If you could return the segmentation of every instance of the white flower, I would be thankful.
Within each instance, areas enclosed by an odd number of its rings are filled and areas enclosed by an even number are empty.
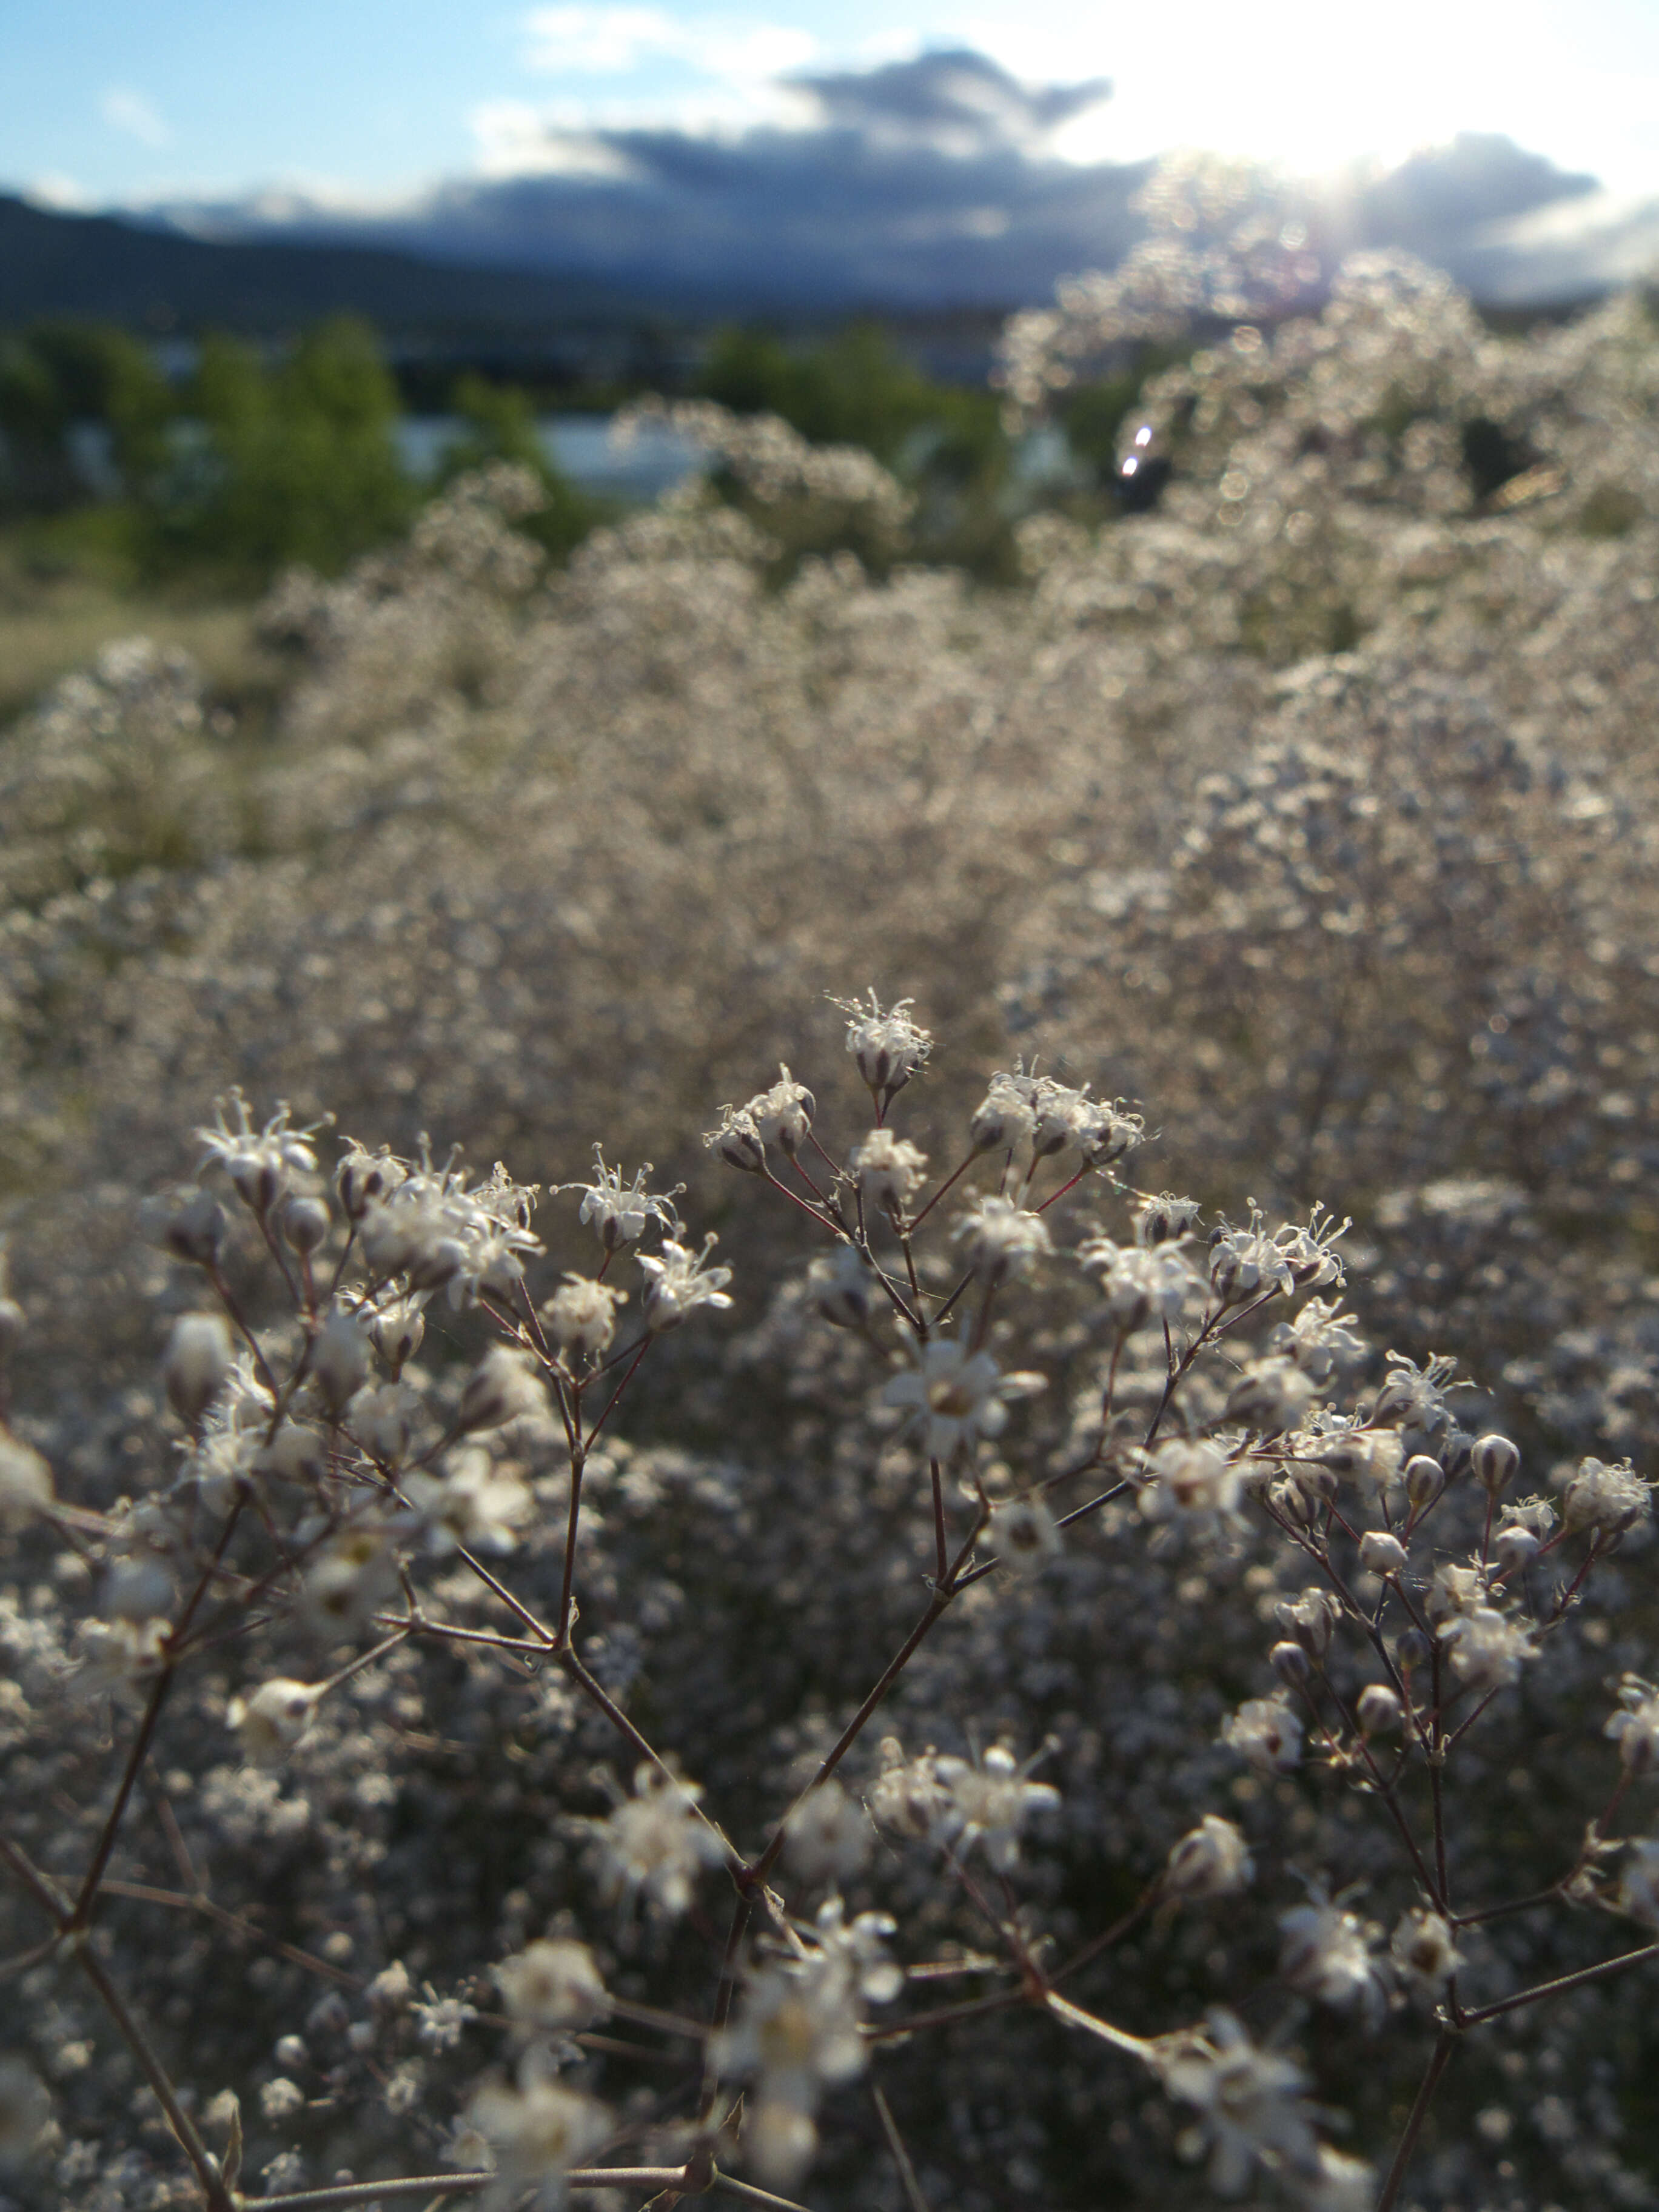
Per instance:
[[[54,1488],[51,1469],[46,1459],[0,1427],[0,1534],[19,1528],[33,1513],[48,1509],[53,1502]]]
[[[883,1206],[902,1214],[921,1184],[927,1158],[913,1144],[883,1127],[872,1130],[850,1153],[849,1163],[866,1206]]]
[[[988,1540],[998,1557],[1016,1576],[1032,1572],[1061,1553],[1063,1547],[1060,1530],[1042,1495],[1036,1494],[1003,1503],[994,1508],[988,1526]]]
[[[1047,1386],[1043,1377],[1029,1372],[1004,1375],[988,1352],[970,1351],[966,1327],[962,1336],[933,1340],[917,1347],[918,1368],[890,1380],[883,1395],[887,1404],[912,1408],[924,1431],[924,1449],[930,1456],[946,1462],[959,1450],[1000,1434],[1007,1421],[1007,1400],[1033,1394]]]
[[[1266,1231],[1261,1213],[1253,1210],[1249,1226],[1234,1226],[1224,1222],[1210,1235],[1208,1272],[1212,1286],[1224,1304],[1243,1304],[1267,1293],[1289,1291],[1293,1280],[1289,1258]]]
[[[732,1279],[732,1270],[726,1267],[709,1267],[706,1262],[718,1238],[710,1231],[698,1254],[674,1240],[665,1241],[659,1255],[640,1255],[639,1264],[648,1278],[641,1310],[645,1327],[654,1334],[678,1326],[700,1307],[728,1308],[733,1303],[723,1286]]]
[[[881,1771],[871,1790],[868,1801],[871,1815],[882,1826],[914,1839],[930,1835],[945,1816],[949,1803],[948,1791],[939,1773],[937,1756],[931,1749],[912,1759],[907,1759],[897,1737],[883,1738],[880,1747]]]
[[[726,1164],[745,1173],[765,1174],[765,1146],[750,1111],[727,1104],[721,1108],[721,1119],[716,1128],[703,1134],[704,1146],[716,1152]]]
[[[1173,1322],[1178,1316],[1197,1279],[1190,1263],[1176,1246],[1166,1244],[1155,1250],[1121,1246],[1101,1236],[1084,1243],[1077,1255],[1082,1271],[1097,1281],[1106,1316],[1118,1332],[1127,1335],[1154,1322]]]
[[[1234,1823],[1211,1813],[1170,1848],[1161,1886],[1164,1894],[1179,1898],[1209,1899],[1236,1893],[1249,1886],[1255,1869],[1245,1837]]]
[[[428,1293],[446,1285],[452,1307],[475,1304],[485,1291],[500,1299],[510,1296],[522,1279],[521,1254],[539,1253],[543,1248],[529,1229],[537,1190],[514,1182],[498,1163],[489,1181],[468,1189],[462,1171],[453,1164],[437,1171],[425,1162],[418,1171],[405,1170],[396,1183],[384,1178],[380,1194],[365,1203],[359,1234],[366,1261],[377,1279],[404,1278],[410,1291]]]
[[[1006,1747],[994,1745],[975,1760],[945,1756],[933,1761],[933,1772],[944,1793],[944,1803],[934,1824],[934,1839],[966,1855],[976,1842],[983,1842],[988,1859],[999,1872],[1007,1872],[1019,1859],[1019,1831],[1030,1814],[1059,1807],[1060,1793],[1051,1786],[1026,1780],[1031,1761],[1022,1768]]]
[[[0,2055],[0,2172],[14,2170],[27,2158],[44,2133],[51,2116],[50,2095],[30,2067],[21,2058]]]
[[[872,988],[867,1008],[860,1001],[833,1000],[848,1017],[847,1048],[867,1086],[884,1106],[926,1065],[933,1042],[931,1033],[919,1027],[909,1016],[910,999],[898,1000],[884,1012]]]
[[[404,1477],[404,1488],[413,1506],[425,1516],[428,1525],[427,1550],[441,1557],[464,1545],[469,1550],[501,1555],[515,1549],[518,1527],[535,1510],[533,1496],[515,1469],[499,1466],[486,1450],[476,1448],[457,1453],[444,1480],[420,1471]]]
[[[1627,1843],[1618,1899],[1620,1909],[1650,1928],[1659,1929],[1659,1838],[1633,1839]]]
[[[771,1965],[752,1977],[736,2023],[718,2037],[713,2056],[723,2075],[757,2079],[761,2102],[778,2102],[811,2114],[823,2085],[851,2078],[863,2069],[866,2054],[860,2033],[855,1984],[837,1957],[820,1953]]]
[[[319,1550],[304,1576],[301,1597],[306,1615],[315,1632],[331,1641],[357,1633],[368,1626],[375,1612],[389,1602],[398,1589],[397,1562],[386,1530],[369,1524],[343,1532]]]
[[[1659,1765],[1659,1692],[1638,1676],[1626,1674],[1619,1693],[1623,1710],[1614,1714],[1606,1725],[1604,1735],[1618,1742],[1621,1763],[1632,1775],[1646,1775]]]
[[[1172,2037],[1154,2046],[1153,2063],[1169,2094],[1195,2107],[1212,2151],[1210,2178],[1218,2192],[1229,2197],[1243,2194],[1257,2164],[1298,2173],[1317,2172],[1319,2152],[1304,2095],[1309,2082],[1301,2068],[1286,2057],[1256,2048],[1236,2017],[1216,2010],[1209,2014],[1205,2030]]]
[[[952,1240],[964,1245],[967,1260],[975,1276],[988,1291],[1028,1274],[1038,1259],[1054,1249],[1043,1218],[1000,1195],[989,1194],[980,1197],[957,1220],[952,1231]]]
[[[607,2010],[608,2001],[603,1981],[589,1948],[577,1941],[562,1938],[544,1938],[501,1961],[492,1970],[508,2014],[522,2027],[570,2030],[584,2027]]]
[[[777,1146],[792,1159],[805,1143],[811,1127],[817,1107],[811,1091],[793,1079],[787,1066],[781,1063],[779,1081],[749,1101],[746,1111],[763,1146]]]
[[[1279,1970],[1288,1986],[1334,2008],[1354,2010],[1373,2030],[1380,2022],[1387,2008],[1388,1984],[1372,1947],[1379,1931],[1339,1905],[1321,1899],[1280,1914],[1279,1923],[1284,1936]]]
[[[1226,1403],[1224,1416],[1265,1436],[1280,1435],[1296,1427],[1316,1395],[1317,1387],[1311,1376],[1291,1359],[1272,1354],[1248,1364],[1234,1385]]]
[[[720,1842],[695,1810],[702,1792],[698,1785],[678,1778],[671,1779],[653,1765],[642,1764],[635,1773],[635,1796],[619,1804],[607,1820],[595,1825],[611,1894],[629,1899],[642,1894],[653,1910],[675,1916],[686,1911],[690,1904],[694,1882],[703,1867],[720,1862],[724,1855]]]
[[[1022,1073],[997,1073],[991,1077],[986,1098],[975,1110],[969,1125],[969,1139],[975,1153],[994,1150],[1013,1150],[1031,1136],[1035,1128],[1034,1084]]]
[[[1449,1651],[1452,1669],[1461,1686],[1486,1692],[1516,1681],[1522,1664],[1537,1657],[1538,1651],[1525,1626],[1485,1606],[1456,1617],[1441,1631],[1441,1640]]]
[[[1268,1335],[1267,1350],[1289,1358],[1317,1384],[1323,1384],[1329,1377],[1338,1358],[1364,1352],[1365,1343],[1354,1327],[1356,1316],[1338,1311],[1336,1303],[1310,1297],[1291,1321],[1277,1324]]]
[[[1291,1772],[1300,1762],[1303,1729],[1300,1719],[1282,1698],[1249,1699],[1224,1723],[1219,1741],[1239,1753],[1258,1771],[1269,1775]]]
[[[254,1131],[243,1093],[234,1087],[226,1098],[216,1099],[215,1126],[194,1133],[205,1149],[202,1165],[216,1164],[223,1169],[240,1197],[255,1212],[264,1213],[287,1191],[295,1173],[313,1174],[318,1164],[309,1139],[319,1124],[301,1130],[289,1127],[289,1109],[284,1102],[262,1130]],[[228,1116],[227,1107],[234,1110],[234,1119]]]
[[[677,1224],[672,1194],[652,1195],[646,1190],[646,1179],[653,1171],[648,1163],[637,1171],[630,1185],[623,1186],[620,1170],[605,1167],[600,1146],[595,1145],[595,1178],[591,1183],[561,1186],[561,1189],[580,1189],[584,1194],[579,1218],[583,1225],[592,1225],[606,1251],[638,1241],[653,1218],[669,1231]]]
[[[1390,1939],[1390,1956],[1401,1976],[1428,1996],[1438,1996],[1449,1979],[1465,1962],[1456,1948],[1455,1932],[1443,1917],[1421,1906],[1403,1913]]]
[[[228,1379],[232,1367],[233,1348],[228,1324],[219,1314],[192,1314],[181,1316],[173,1325],[162,1364],[163,1380],[169,1405],[186,1427],[194,1431]]]
[[[1569,1534],[1584,1529],[1607,1535],[1620,1533],[1650,1516],[1652,1509],[1651,1486],[1636,1474],[1628,1460],[1609,1467],[1595,1458],[1585,1458],[1562,1486],[1561,1518]]]
[[[245,1756],[256,1766],[275,1766],[298,1745],[310,1728],[323,1692],[323,1688],[283,1677],[264,1681],[249,1698],[233,1697],[227,1710],[227,1723],[237,1735]]]
[[[872,1839],[869,1819],[862,1808],[832,1776],[812,1790],[789,1814],[786,1825],[786,1850],[791,1865],[807,1883],[849,1881],[860,1872],[868,1858]]]
[[[611,2124],[605,2108],[595,2100],[541,2075],[534,2062],[527,2062],[517,2087],[490,2082],[475,2093],[466,2111],[466,2122],[489,2146],[499,2182],[483,2200],[491,2211],[518,2203],[524,2190],[538,2184],[538,2212],[552,2212],[566,2202],[563,2177],[605,2140]]]
[[[607,1351],[614,1340],[617,1307],[626,1302],[626,1293],[605,1283],[568,1272],[560,1288],[541,1309],[541,1319],[554,1346],[569,1359],[582,1360]]]
[[[896,1932],[896,1923],[890,1915],[876,1911],[860,1912],[849,1923],[846,1919],[844,1904],[839,1896],[831,1896],[820,1906],[814,1923],[816,1942],[826,1955],[836,1960],[865,2001],[880,2005],[892,2002],[901,1993],[904,1982],[903,1970],[889,1956],[886,1946]]]
[[[1159,1444],[1147,1457],[1139,1501],[1141,1511],[1150,1519],[1164,1520],[1175,1517],[1196,1522],[1218,1519],[1237,1522],[1241,1511],[1242,1475],[1238,1464],[1217,1446],[1206,1441],[1170,1438]]]

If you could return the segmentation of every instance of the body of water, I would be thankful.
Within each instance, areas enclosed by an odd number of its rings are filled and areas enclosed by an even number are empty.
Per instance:
[[[538,417],[537,428],[550,460],[580,490],[637,503],[651,503],[696,472],[703,462],[702,448],[663,423],[644,422],[625,442],[611,437],[612,416],[596,414],[556,413]],[[460,417],[444,415],[407,415],[399,419],[395,434],[404,466],[417,478],[428,479],[436,475],[445,449],[465,431]]]

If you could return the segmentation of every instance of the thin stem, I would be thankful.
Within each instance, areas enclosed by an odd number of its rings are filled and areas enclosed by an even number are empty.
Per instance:
[[[1654,1942],[1596,1965],[1557,1978],[1463,2014],[1464,2025],[1474,2025],[1553,1996],[1607,1978],[1632,1965],[1659,1957],[1659,1942]]]
[[[583,1476],[585,1469],[585,1453],[573,1443],[569,1463],[569,1493],[568,1521],[559,1602],[557,1609],[558,1635],[561,1644],[568,1644],[571,1633],[574,1572],[577,1542]]]
[[[0,1963],[0,1984],[21,1973],[51,1956],[58,1947],[60,1938],[55,1934]]]
[[[912,2033],[1032,2002],[1030,1993],[1023,1987],[933,2009],[878,2027],[866,2027],[862,2032],[866,2040],[872,2043],[900,2039]]]
[[[116,1797],[104,1824],[93,1859],[76,1898],[70,1924],[76,1929],[88,1925],[95,1904],[98,1890],[116,1845],[119,1828],[149,1750],[179,1661],[179,1648],[232,1538],[246,1501],[246,1492],[238,1496],[227,1516],[210,1560],[167,1640],[167,1655],[152,1687],[118,1789]]]
[[[939,1458],[933,1456],[929,1458],[934,1527],[937,1580],[942,1583],[948,1570],[949,1553],[942,1474]]]
[[[83,1935],[75,1946],[77,1963],[96,1990],[108,2014],[131,2050],[200,2182],[210,2212],[233,2212],[232,2201],[216,2160],[207,2148],[144,2034]]]
[[[1147,2040],[1134,2036],[1096,2016],[1050,1990],[1044,1999],[1047,2008],[1065,2023],[1091,2033],[1114,2048],[1145,2062],[1154,2046]]]
[[[971,1168],[979,1155],[975,1153],[969,1155],[938,1188],[909,1224],[909,1231],[913,1234],[940,1200],[963,1176]]]
[[[1440,2081],[1459,2039],[1458,2030],[1445,2026],[1439,2035],[1385,2180],[1376,2212],[1392,2212]]]
[[[245,1939],[262,1945],[277,1955],[342,1987],[356,1990],[362,1986],[360,1978],[328,1961],[262,1932],[255,1923],[219,1905],[204,1893],[185,1893],[106,1877],[102,1887],[102,1894],[197,1912]]]
[[[913,2165],[886,2099],[879,2087],[872,2084],[872,2097],[908,2203],[911,2212],[930,2212]]]
[[[574,1650],[567,1645],[551,1654],[562,1670],[571,1677],[646,1761],[677,1787],[681,1780],[580,1660]],[[696,1817],[718,1841],[732,1870],[738,1875],[745,1870],[745,1862],[720,1826],[695,1802],[688,1799]],[[781,1831],[777,1844],[781,1848]]]
[[[605,1408],[588,1432],[586,1442],[589,1449],[610,1418],[653,1340],[653,1335],[647,1334],[641,1342],[631,1363],[628,1367]]]

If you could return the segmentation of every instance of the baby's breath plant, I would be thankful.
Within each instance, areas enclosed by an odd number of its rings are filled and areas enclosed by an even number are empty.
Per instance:
[[[1222,1216],[1134,1182],[1144,1113],[1018,1064],[956,1123],[922,1121],[935,1042],[910,1002],[846,1000],[848,1069],[779,1079],[722,1115],[705,1141],[753,1195],[823,1247],[735,1364],[779,1409],[823,1403],[834,1436],[795,1415],[799,1480],[651,1439],[653,1386],[695,1405],[664,1351],[740,1297],[651,1171],[608,1164],[553,1189],[366,1144],[229,1094],[199,1132],[196,1173],[148,1217],[185,1297],[159,1363],[174,1435],[103,1494],[9,1436],[9,1601],[5,1972],[27,2002],[0,2107],[21,2200],[283,2209],[473,2196],[488,2206],[713,2192],[753,2203],[961,2202],[1155,2187],[1387,2212],[1422,2181],[1443,2075],[1539,2067],[1515,2030],[1652,1972],[1659,1911],[1639,1793],[1659,1762],[1659,1694],[1632,1668],[1571,1765],[1590,1793],[1537,1851],[1491,1821],[1492,1776],[1540,1716],[1583,1710],[1595,1599],[1626,1602],[1613,1560],[1648,1538],[1651,1488],[1632,1465],[1583,1457],[1537,1485],[1449,1357],[1379,1353],[1342,1305],[1348,1221]],[[817,1664],[800,1641],[849,1601],[868,1605],[866,1632]],[[1064,1654],[1080,1602],[1091,1622],[1087,1689]],[[1146,1595],[1182,1609],[1150,1635]]]
[[[720,483],[598,533],[557,573],[517,527],[536,489],[510,469],[461,479],[395,551],[273,593],[264,628],[284,673],[268,714],[241,719],[181,659],[122,646],[0,736],[0,1173],[11,1271],[0,1292],[0,2196],[20,2207],[465,2202],[727,2197],[872,2212],[1133,2204],[1638,2206],[1659,2201],[1651,2100],[1656,1638],[1647,1531],[1659,1377],[1656,1262],[1655,346],[1639,292],[1530,336],[1496,337],[1441,277],[1395,257],[1346,264],[1259,179],[1184,167],[1154,182],[1155,247],[1011,335],[1011,396],[1032,410],[1149,337],[1167,349],[1121,434],[1163,486],[1115,523],[1028,520],[1018,589],[904,565],[904,508],[879,471],[757,424],[705,419]]]

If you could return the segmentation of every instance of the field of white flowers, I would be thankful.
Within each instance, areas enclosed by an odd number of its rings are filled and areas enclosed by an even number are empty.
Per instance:
[[[1245,243],[1224,267],[1158,251],[1010,332],[1012,399],[1031,408],[1127,335],[1164,334],[1201,307],[1218,334],[1147,388],[1123,451],[1172,465],[1158,503],[1094,532],[1053,514],[1024,524],[1017,587],[904,564],[904,498],[870,460],[709,415],[726,482],[599,533],[556,573],[513,526],[534,489],[508,469],[464,480],[393,553],[275,592],[263,621],[289,673],[269,722],[237,722],[180,659],[118,646],[0,736],[0,1175],[10,1282],[0,1310],[0,2203],[11,2212],[578,2203],[617,2212],[692,2198],[862,2212],[1257,2205],[1333,2212],[1659,2206],[1659,1599],[1649,1522],[1659,1400],[1659,329],[1637,295],[1530,337],[1494,337],[1443,278],[1396,258],[1347,265],[1322,306],[1286,313],[1283,254]]]

